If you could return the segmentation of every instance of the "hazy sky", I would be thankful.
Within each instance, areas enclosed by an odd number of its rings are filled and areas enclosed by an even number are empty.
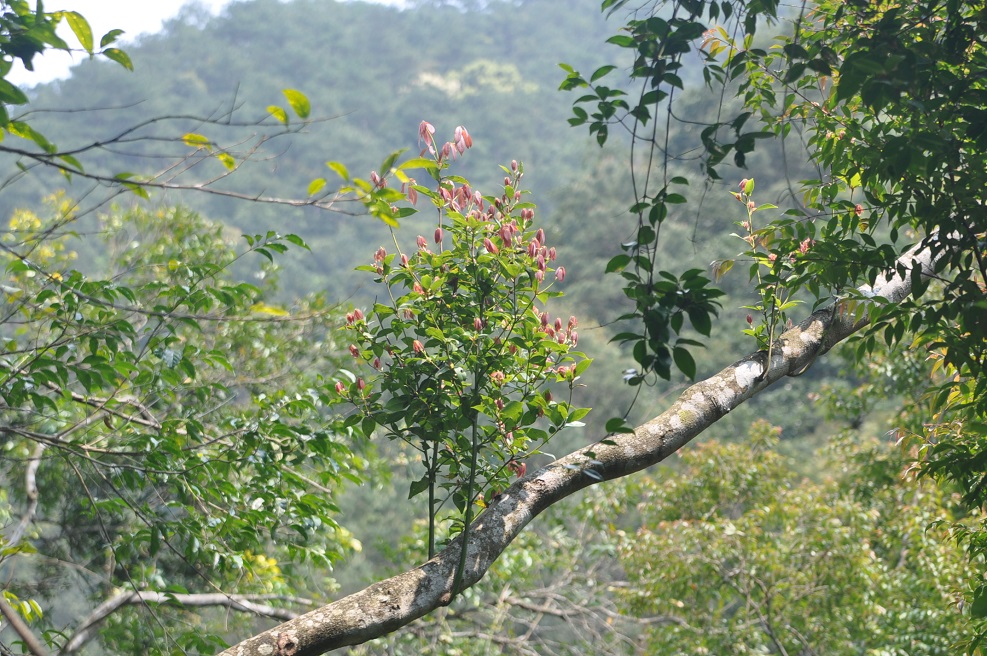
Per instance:
[[[89,21],[96,41],[110,29],[121,29],[125,31],[123,42],[141,34],[157,32],[161,29],[164,21],[177,15],[183,6],[197,2],[215,14],[228,4],[243,0],[45,0],[45,11],[68,10],[77,11]],[[26,71],[17,63],[7,77],[11,82],[28,86],[67,76],[71,65],[85,55],[76,55],[76,59],[65,53],[49,52],[34,59],[34,73]],[[75,43],[70,31],[64,24],[60,32],[70,44]],[[370,0],[384,4],[401,6],[404,0]]]

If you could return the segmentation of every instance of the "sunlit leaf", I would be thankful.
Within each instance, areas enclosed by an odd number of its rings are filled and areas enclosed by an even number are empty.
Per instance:
[[[124,51],[117,48],[108,48],[103,50],[101,54],[118,63],[128,70],[133,71],[134,68],[130,58]]]
[[[304,119],[308,117],[310,113],[310,104],[308,98],[302,93],[294,89],[284,89],[283,92],[289,104],[298,117]]]
[[[287,114],[283,108],[279,106],[273,105],[267,106],[267,110],[276,120],[285,125],[289,124],[289,120]]]
[[[72,11],[65,11],[60,13],[65,19],[83,48],[89,53],[93,54],[93,36],[91,28],[87,20],[79,13]]]

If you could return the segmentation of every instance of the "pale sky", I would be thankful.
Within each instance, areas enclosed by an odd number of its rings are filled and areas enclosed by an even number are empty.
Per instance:
[[[228,4],[243,0],[45,0],[45,11],[70,10],[82,14],[90,24],[96,42],[111,29],[121,29],[126,32],[121,38],[124,48],[128,39],[133,39],[141,34],[157,32],[161,29],[164,21],[177,16],[183,6],[197,2],[206,7],[214,14],[218,13]],[[7,79],[15,84],[32,85],[68,76],[70,66],[86,57],[84,53],[75,55],[75,59],[67,53],[49,51],[33,59],[34,72],[25,71],[18,60]],[[76,42],[67,26],[63,24],[59,32],[71,45]],[[403,0],[369,0],[385,4],[403,6]]]

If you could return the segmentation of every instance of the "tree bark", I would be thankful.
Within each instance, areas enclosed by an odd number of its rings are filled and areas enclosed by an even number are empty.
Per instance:
[[[893,271],[872,285],[859,288],[854,296],[818,311],[781,335],[771,350],[770,361],[766,350],[753,353],[713,376],[686,389],[669,409],[627,434],[611,436],[557,460],[514,483],[476,519],[470,531],[466,565],[460,590],[452,589],[461,549],[461,537],[452,541],[443,551],[421,566],[385,580],[248,639],[222,652],[222,656],[312,656],[385,635],[450,602],[456,593],[475,584],[526,525],[545,509],[589,485],[626,476],[664,460],[736,407],[784,377],[801,375],[816,358],[868,324],[867,314],[852,311],[870,302],[900,303],[911,291],[909,272],[916,267],[931,276],[940,252],[935,234],[902,255],[896,263],[904,275]]]

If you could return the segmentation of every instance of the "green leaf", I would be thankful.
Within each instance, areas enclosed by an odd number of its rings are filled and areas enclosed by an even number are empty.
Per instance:
[[[58,157],[70,167],[80,172],[84,171],[82,164],[76,158],[71,155],[65,154]]]
[[[108,48],[103,50],[101,54],[118,63],[128,70],[133,71],[134,68],[130,58],[125,52],[117,48]]]
[[[605,76],[617,68],[615,65],[606,65],[597,69],[592,75],[589,81],[592,83]]]
[[[289,104],[298,117],[304,119],[310,115],[310,104],[308,98],[302,93],[294,89],[285,89],[283,92]]]
[[[606,421],[605,430],[608,433],[634,433],[634,428],[627,424],[626,420],[621,417],[616,417]]]
[[[712,322],[708,312],[698,307],[690,307],[688,310],[690,321],[695,329],[703,336],[709,336],[712,328]]]
[[[0,77],[0,102],[8,104],[24,104],[28,102],[28,97],[16,86],[4,79]]]
[[[980,619],[987,617],[987,585],[980,585],[975,591],[973,595],[973,600],[970,609],[971,616]]]
[[[124,31],[120,29],[113,29],[108,32],[101,38],[100,43],[100,48],[104,48],[110,44],[116,41],[120,35],[124,34]]]
[[[617,45],[621,47],[635,47],[635,41],[633,37],[626,35],[615,35],[606,40],[607,43],[611,43]]]
[[[78,40],[87,53],[93,54],[93,36],[91,28],[87,20],[79,13],[72,11],[66,11],[61,13],[69,25]]]
[[[696,372],[696,364],[694,359],[687,349],[677,346],[673,350],[673,358],[677,367],[690,379],[694,379]]]
[[[410,485],[408,498],[410,499],[429,489],[430,481],[428,474],[426,474],[420,479],[411,483]]]
[[[303,248],[307,250],[311,250],[307,243],[300,236],[293,234],[286,234],[283,238],[290,243],[299,247]]]

